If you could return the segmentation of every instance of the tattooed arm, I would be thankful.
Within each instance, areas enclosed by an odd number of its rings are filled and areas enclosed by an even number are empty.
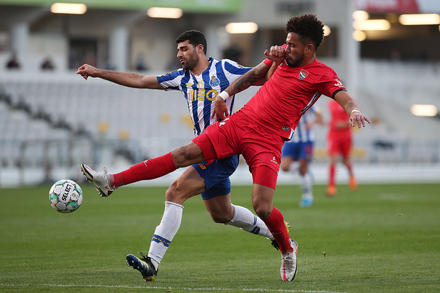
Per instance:
[[[266,50],[264,53],[267,59],[274,61],[271,65],[267,65],[265,61],[261,63],[245,74],[230,85],[225,91],[231,96],[246,89],[252,85],[261,85],[270,78],[270,77],[275,71],[279,64],[284,60],[285,52],[285,48],[281,46],[272,46],[269,52]]]
[[[258,65],[246,73],[236,80],[231,84],[222,92],[216,97],[214,109],[211,117],[216,117],[217,121],[223,120],[227,118],[229,114],[228,108],[225,101],[228,97],[233,95],[246,89],[255,83],[259,79],[260,79],[265,75],[268,70],[269,66],[263,62]]]
[[[269,68],[269,66],[268,66],[262,62],[258,65],[253,68],[242,76],[236,80],[229,86],[225,90],[229,95],[230,96],[231,96],[248,88],[259,80],[263,78],[266,74]]]
[[[370,123],[370,120],[366,117],[362,115],[360,108],[357,102],[345,91],[339,91],[334,97],[337,103],[338,102],[341,107],[343,107],[346,112],[349,116],[349,122],[352,127],[353,127],[357,124],[358,124],[358,128],[361,128],[361,124],[364,128],[365,126],[365,121],[369,123]]]
[[[264,54],[266,55],[267,59],[274,61],[273,63],[268,65],[265,61],[256,66],[236,80],[230,85],[221,93],[217,97],[215,100],[215,104],[213,114],[212,112],[212,117],[216,117],[218,121],[222,120],[228,117],[229,115],[228,109],[224,100],[230,96],[231,96],[246,89],[252,85],[261,85],[270,78],[270,77],[274,72],[279,64],[284,60],[285,50],[282,46],[271,46],[270,53],[266,50]]]

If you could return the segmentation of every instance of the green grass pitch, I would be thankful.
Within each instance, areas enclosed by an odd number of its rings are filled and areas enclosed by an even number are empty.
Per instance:
[[[186,202],[181,227],[162,262],[155,283],[145,283],[138,272],[128,267],[124,258],[129,252],[138,256],[140,251],[147,253],[151,238],[163,212],[165,187],[123,187],[107,198],[100,198],[90,183],[82,183],[84,198],[82,206],[73,214],[60,214],[51,208],[48,197],[49,186],[14,189],[0,189],[0,292],[209,292],[440,292],[440,184],[360,185],[356,192],[352,192],[345,186],[340,186],[336,198],[325,197],[325,186],[314,186],[315,204],[309,208],[299,208],[300,190],[299,186],[277,186],[273,203],[291,224],[291,235],[299,244],[297,278],[292,282],[282,282],[279,275],[280,255],[265,238],[247,233],[236,228],[214,223],[207,212],[199,195]],[[251,186],[233,186],[232,195],[233,203],[251,208]]]

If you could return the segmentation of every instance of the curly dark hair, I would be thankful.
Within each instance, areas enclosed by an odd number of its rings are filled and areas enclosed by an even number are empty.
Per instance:
[[[287,33],[294,33],[298,34],[301,42],[305,44],[310,43],[314,44],[316,52],[323,39],[323,30],[324,24],[313,14],[306,14],[290,18],[286,25],[285,29]]]
[[[179,35],[176,40],[176,43],[180,43],[189,40],[189,43],[195,47],[202,43],[203,46],[204,53],[206,56],[207,50],[207,42],[205,37],[203,33],[197,30],[188,30]]]

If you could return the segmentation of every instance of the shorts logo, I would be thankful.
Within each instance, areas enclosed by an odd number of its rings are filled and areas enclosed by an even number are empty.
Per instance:
[[[278,164],[278,163],[275,156],[273,156],[273,157],[270,161],[276,164]]]
[[[306,78],[309,74],[309,72],[305,71],[307,70],[301,69],[299,76],[300,81],[301,80]]]
[[[220,82],[218,78],[217,78],[214,74],[211,78],[209,83],[211,87],[214,87],[219,86]]]

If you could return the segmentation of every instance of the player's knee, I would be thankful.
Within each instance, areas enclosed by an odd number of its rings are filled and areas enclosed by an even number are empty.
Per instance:
[[[230,222],[232,219],[233,218],[226,214],[211,214],[211,216],[212,220],[216,223],[222,223],[224,224]]]
[[[286,172],[289,171],[289,167],[290,166],[286,165],[281,164],[281,169]]]
[[[290,159],[286,158],[282,158],[280,165],[280,168],[284,171],[286,172],[289,171],[291,163]]]
[[[168,201],[182,205],[183,205],[183,203],[186,199],[183,195],[183,194],[179,188],[178,183],[174,182],[169,186],[169,187],[167,190],[165,195],[166,201]]]
[[[254,205],[254,209],[256,214],[262,219],[267,219],[270,215],[272,211],[272,208],[267,207],[264,205]]]

